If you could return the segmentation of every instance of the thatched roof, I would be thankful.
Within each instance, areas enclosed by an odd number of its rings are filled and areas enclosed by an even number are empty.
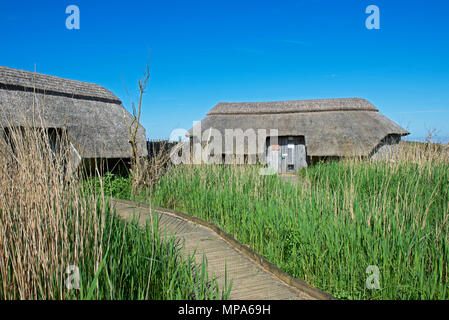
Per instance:
[[[365,99],[355,98],[347,99],[327,99],[269,102],[220,103],[210,110],[207,115],[201,122],[201,130],[205,131],[210,128],[218,129],[224,136],[225,129],[232,129],[239,128],[245,131],[251,128],[255,130],[262,129],[277,129],[280,136],[304,136],[308,156],[368,156],[382,140],[389,135],[405,135],[410,134],[398,125],[379,113],[377,108]]]
[[[268,102],[251,102],[229,103],[219,103],[212,109],[208,113],[208,115],[231,114],[268,114],[291,113],[304,113],[330,111],[378,111],[371,103],[364,99],[354,98],[349,99],[322,99],[302,100],[290,101]]]
[[[120,99],[108,90],[98,85],[30,72],[0,66],[0,127],[31,125],[58,128],[65,128],[71,141],[83,158],[129,158],[131,154],[128,131],[124,121],[131,122],[131,115],[122,107]],[[139,152],[142,156],[147,154],[145,130],[141,125],[138,131]]]

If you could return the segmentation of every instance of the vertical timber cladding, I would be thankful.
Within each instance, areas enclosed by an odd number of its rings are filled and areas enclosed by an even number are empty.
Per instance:
[[[307,166],[304,136],[280,136],[277,143],[268,139],[267,144],[267,163],[269,167],[274,168],[276,172],[283,173],[294,172],[299,171],[300,168]]]

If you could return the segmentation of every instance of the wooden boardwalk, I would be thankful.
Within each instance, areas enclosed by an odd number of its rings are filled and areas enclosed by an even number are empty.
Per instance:
[[[196,261],[200,264],[204,253],[207,259],[209,275],[214,275],[222,289],[224,283],[225,265],[227,272],[227,280],[233,279],[230,298],[236,300],[244,299],[253,300],[268,300],[273,299],[277,300],[292,299],[298,300],[311,299],[331,299],[332,297],[308,285],[297,279],[293,279],[259,256],[233,239],[217,228],[197,218],[191,217],[185,214],[162,208],[153,209],[159,214],[159,225],[162,233],[172,234],[183,243],[183,254],[190,255],[196,251],[195,256]],[[142,225],[151,217],[152,209],[145,205],[128,201],[113,199],[112,201],[118,215],[124,219],[129,220],[135,216]]]

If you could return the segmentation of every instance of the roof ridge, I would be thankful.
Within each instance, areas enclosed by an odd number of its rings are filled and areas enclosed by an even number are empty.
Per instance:
[[[36,72],[0,66],[0,84],[4,85],[8,88],[16,89],[20,88],[36,90],[50,94],[59,93],[76,98],[82,99],[89,98],[96,98],[101,100],[105,100],[121,104],[121,100],[110,91],[104,87],[94,83],[85,82],[77,80],[68,79]]]
[[[373,110],[369,108],[361,109],[363,108],[348,108],[342,109],[334,108],[336,109],[316,110],[308,110],[300,111],[302,110],[294,111],[296,110],[288,111],[268,111],[256,112],[258,111],[252,112],[216,112],[206,114],[208,115],[238,115],[251,114],[256,115],[277,114],[287,114],[292,113],[290,114],[301,113],[314,113],[325,112],[346,111],[359,111],[374,112],[378,112],[378,110]]]
[[[362,98],[333,98],[331,99],[319,99],[297,100],[258,102],[221,102],[215,105],[207,114],[209,115],[232,114],[262,114],[285,113],[297,113],[337,111],[379,111],[374,105],[367,100]]]
[[[292,102],[290,103],[299,102],[322,102],[343,101],[353,101],[357,100],[360,101],[369,102],[369,101],[363,98],[357,97],[350,97],[348,98],[331,98],[311,99],[307,99],[289,100],[285,100],[263,101],[251,101],[235,102],[225,101],[219,102],[216,104],[238,104],[242,103],[255,104],[264,103],[262,104],[269,103],[287,103]]]

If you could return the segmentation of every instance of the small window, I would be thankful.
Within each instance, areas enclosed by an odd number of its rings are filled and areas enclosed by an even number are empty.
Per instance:
[[[290,164],[287,166],[287,170],[290,171],[294,171],[294,165]]]

